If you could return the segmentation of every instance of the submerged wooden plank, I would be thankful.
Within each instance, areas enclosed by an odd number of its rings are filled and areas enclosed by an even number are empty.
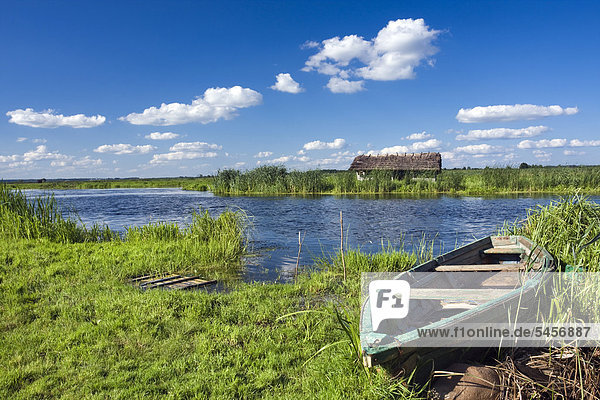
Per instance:
[[[483,264],[461,265],[442,265],[435,268],[435,271],[442,272],[472,271],[517,271],[525,269],[526,267],[524,263],[515,263],[511,264]]]
[[[488,301],[496,299],[505,295],[513,291],[513,289],[456,289],[434,288],[411,288],[410,293],[410,299],[417,299],[440,300],[455,301],[460,300],[469,301]]]
[[[128,281],[133,285],[136,286],[143,290],[151,289],[180,290],[188,290],[201,287],[203,286],[217,283],[217,280],[207,280],[203,279],[199,276],[185,276],[174,274],[168,275],[145,275],[132,278]]]
[[[179,275],[169,275],[171,276],[167,276],[157,279],[153,280],[145,281],[140,284],[140,286],[143,286],[154,285],[158,283],[182,277]]]
[[[199,278],[197,276],[193,276],[191,277],[179,277],[175,279],[166,280],[155,284],[150,285],[146,288],[156,288],[165,286],[170,285],[174,285],[183,282]]]

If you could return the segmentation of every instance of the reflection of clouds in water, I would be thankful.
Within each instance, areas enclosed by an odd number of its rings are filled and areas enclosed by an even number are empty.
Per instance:
[[[409,251],[424,238],[437,241],[436,253],[450,250],[454,247],[494,233],[506,221],[511,222],[526,217],[526,210],[539,204],[547,205],[554,197],[527,198],[443,197],[413,198],[385,196],[378,197],[340,196],[275,197],[271,196],[223,197],[207,193],[172,189],[118,189],[62,190],[54,192],[59,205],[67,210],[76,209],[80,218],[88,226],[96,222],[105,222],[113,229],[121,231],[127,225],[142,225],[149,222],[170,221],[185,224],[191,222],[191,213],[201,207],[216,215],[228,208],[245,210],[253,219],[253,249],[266,255],[249,262],[246,279],[253,280],[276,279],[281,275],[287,277],[294,272],[298,247],[298,231],[306,232],[300,264],[312,264],[313,258],[331,255],[339,248],[339,210],[343,211],[347,245],[369,252],[378,252],[389,244],[396,248],[403,243]],[[30,190],[27,195],[43,194],[38,190]]]

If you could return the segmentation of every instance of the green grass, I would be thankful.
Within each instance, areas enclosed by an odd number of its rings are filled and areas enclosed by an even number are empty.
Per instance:
[[[138,178],[132,179],[109,179],[87,180],[68,180],[37,182],[16,182],[8,184],[9,187],[15,189],[40,189],[51,190],[74,189],[103,189],[126,188],[180,188],[201,191],[209,190],[212,182],[212,178],[208,177],[199,178],[185,177],[179,178],[152,178],[142,179]]]
[[[349,276],[346,284],[341,283],[341,269],[335,262],[321,265],[322,270],[303,273],[295,285],[241,283],[231,279],[227,271],[239,265],[239,255],[243,252],[247,229],[244,218],[234,213],[224,213],[216,219],[205,212],[194,214],[191,224],[183,229],[166,222],[128,229],[123,238],[114,237],[109,240],[72,240],[71,236],[43,234],[30,237],[14,234],[14,224],[8,216],[23,215],[35,221],[41,212],[22,203],[24,197],[18,192],[5,190],[11,208],[0,221],[3,228],[0,243],[0,398],[89,398],[311,398],[415,398],[402,381],[393,380],[384,373],[365,375],[354,350],[347,342],[347,329],[358,327],[359,281],[363,262],[348,258]],[[126,283],[129,278],[143,273],[197,273],[206,278],[229,281],[229,287],[223,292],[150,290],[144,292]],[[215,243],[228,242],[229,232],[243,232],[243,239],[234,243],[237,254],[217,250]],[[389,256],[397,268],[407,269],[415,258],[389,250]],[[56,210],[54,199],[41,200],[42,210]],[[57,213],[48,225],[62,226],[65,220]],[[347,315],[344,326],[340,325],[339,315]],[[312,311],[279,318],[301,310]]]
[[[572,193],[576,190],[587,193],[600,193],[600,167],[565,167],[493,168],[461,170],[442,170],[434,180],[432,173],[408,173],[402,176],[395,176],[389,171],[372,171],[365,180],[358,180],[355,173],[350,171],[326,172],[318,170],[302,171],[288,171],[284,166],[262,166],[248,171],[240,171],[231,169],[219,171],[214,179],[213,191],[220,194],[369,194],[391,193],[421,195],[431,194],[489,195],[517,193]]]

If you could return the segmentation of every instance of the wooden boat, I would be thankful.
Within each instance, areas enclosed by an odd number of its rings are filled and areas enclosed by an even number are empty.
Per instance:
[[[406,272],[395,275],[393,279],[403,279],[412,276],[440,277],[440,281],[433,281],[437,285],[432,286],[432,281],[411,283],[410,294],[411,308],[413,300],[419,300],[435,309],[434,318],[421,326],[398,335],[383,334],[372,328],[370,301],[368,296],[362,305],[360,333],[364,364],[368,367],[379,365],[387,366],[396,371],[402,370],[410,372],[424,363],[435,364],[436,369],[443,368],[445,361],[456,361],[465,347],[451,349],[438,347],[428,348],[414,346],[418,339],[416,328],[434,327],[438,328],[449,327],[458,323],[467,323],[475,318],[479,323],[487,317],[493,322],[493,311],[514,303],[515,299],[522,299],[524,294],[547,272],[556,269],[556,262],[548,252],[524,236],[490,236],[476,241],[452,251],[439,256]],[[478,287],[465,289],[452,280],[453,274],[414,274],[418,272],[457,272],[469,274],[468,277],[484,275],[488,278],[480,282]],[[527,282],[514,281],[514,277],[522,274],[507,274],[506,271],[521,271],[528,276]],[[473,274],[473,272],[486,272],[486,274]]]

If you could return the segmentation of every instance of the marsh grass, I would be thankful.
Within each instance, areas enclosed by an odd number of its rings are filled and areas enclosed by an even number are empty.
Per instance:
[[[501,193],[571,193],[577,190],[593,193],[600,193],[600,167],[593,166],[571,167],[491,168],[463,170],[442,170],[437,176],[430,172],[408,172],[396,175],[389,171],[371,171],[363,180],[359,180],[353,171],[326,172],[318,170],[298,171],[289,171],[283,166],[262,166],[252,170],[242,171],[231,169],[219,171],[214,179],[213,191],[220,194],[365,194],[392,193],[417,194],[436,194],[441,193],[475,195],[489,195]]]

